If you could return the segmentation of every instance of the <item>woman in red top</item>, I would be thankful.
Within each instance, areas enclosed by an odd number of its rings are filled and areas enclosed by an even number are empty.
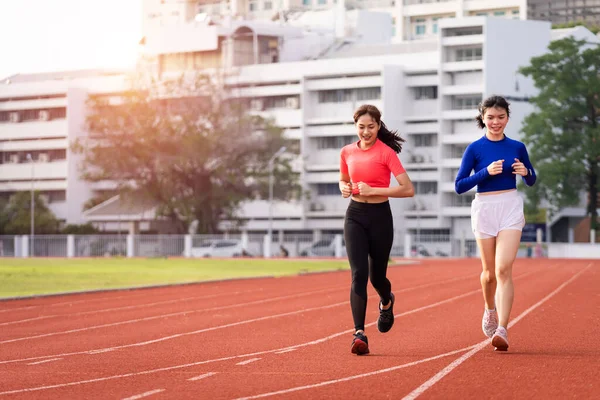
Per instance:
[[[393,221],[388,198],[412,197],[414,193],[413,186],[397,155],[401,151],[403,139],[394,131],[390,131],[381,120],[381,113],[374,105],[364,105],[355,110],[354,119],[359,141],[346,146],[341,150],[340,161],[340,190],[344,198],[352,197],[345,216],[344,235],[352,276],[350,302],[356,331],[352,343],[351,352],[358,355],[369,354],[368,341],[364,331],[367,300],[367,286],[369,275],[372,284],[380,297],[378,327],[379,332],[386,332],[390,330],[394,321],[393,307],[395,299],[391,289],[391,285],[386,276],[388,262],[394,236]],[[390,175],[394,176],[399,185],[390,187]]]

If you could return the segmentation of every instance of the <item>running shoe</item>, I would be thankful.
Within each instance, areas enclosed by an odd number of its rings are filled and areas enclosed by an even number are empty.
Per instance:
[[[367,337],[361,332],[356,332],[354,336],[352,343],[351,350],[352,353],[358,355],[364,355],[369,354],[368,341]]]
[[[390,293],[390,298],[391,304],[389,308],[385,310],[382,309],[382,304],[380,300],[379,306],[380,314],[378,320],[378,330],[383,333],[388,332],[392,327],[394,323],[394,315],[393,308],[395,300],[395,297],[393,293]]]
[[[492,338],[495,332],[498,327],[498,315],[496,310],[489,310],[485,309],[482,321],[482,328],[483,332],[487,337]]]
[[[509,346],[508,342],[507,331],[504,327],[500,326],[496,329],[496,330],[492,338],[492,346],[494,346],[496,351],[507,351],[507,350]]]

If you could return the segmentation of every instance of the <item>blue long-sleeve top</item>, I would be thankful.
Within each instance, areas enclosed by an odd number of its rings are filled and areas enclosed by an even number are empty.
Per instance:
[[[526,185],[531,186],[535,183],[536,179],[535,171],[530,161],[526,147],[523,143],[509,138],[505,135],[503,139],[496,141],[491,141],[485,136],[471,143],[465,151],[462,160],[455,182],[455,190],[459,195],[476,186],[479,193],[512,189],[516,189],[516,178],[517,174],[513,174],[512,164],[518,159],[528,169],[528,174],[522,178]],[[502,173],[493,176],[488,173],[487,167],[493,162],[504,159]]]

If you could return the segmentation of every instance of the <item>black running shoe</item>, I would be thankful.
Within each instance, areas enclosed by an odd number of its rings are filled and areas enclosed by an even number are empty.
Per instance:
[[[378,320],[378,330],[383,333],[388,332],[392,327],[394,323],[394,315],[393,308],[395,300],[395,297],[393,293],[390,293],[390,300],[392,304],[388,309],[384,310],[382,309],[382,305],[380,300],[379,306],[380,314]]]
[[[354,338],[352,342],[351,351],[353,354],[360,355],[364,355],[369,354],[368,341],[367,337],[362,333],[355,333]]]

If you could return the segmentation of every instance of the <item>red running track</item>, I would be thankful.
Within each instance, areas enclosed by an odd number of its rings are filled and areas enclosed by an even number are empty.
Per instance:
[[[378,298],[370,287],[366,329],[372,354],[360,357],[351,354],[352,322],[348,300],[350,276],[349,271],[280,278],[241,280],[162,288],[70,295],[0,302],[0,399],[165,399],[230,399],[270,397],[292,399],[404,398],[509,399],[594,398],[599,393],[600,346],[595,333],[600,323],[600,260],[517,260],[514,269],[516,295],[509,332],[510,352],[496,353],[481,332],[480,323],[483,304],[479,281],[480,265],[476,259],[464,260],[425,260],[418,264],[393,267],[388,270],[396,297],[396,324],[389,333],[381,334],[375,328]]]

